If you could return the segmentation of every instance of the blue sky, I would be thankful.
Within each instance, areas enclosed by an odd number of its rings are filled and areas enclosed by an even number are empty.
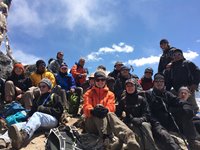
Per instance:
[[[200,13],[200,1],[198,0],[111,0],[50,0],[46,1],[40,0],[13,0],[9,13],[8,22],[8,34],[13,52],[14,57],[25,64],[33,64],[39,59],[43,59],[47,62],[49,58],[54,57],[58,51],[63,50],[65,62],[71,67],[81,57],[86,58],[86,65],[90,73],[95,71],[97,66],[103,64],[109,72],[113,70],[113,66],[116,61],[122,61],[128,66],[132,65],[134,68],[134,73],[141,77],[146,67],[152,67],[156,73],[159,59],[162,52],[159,46],[160,39],[167,38],[172,46],[182,49],[186,58],[192,61],[200,67],[199,55],[200,51],[200,21],[199,17]]]

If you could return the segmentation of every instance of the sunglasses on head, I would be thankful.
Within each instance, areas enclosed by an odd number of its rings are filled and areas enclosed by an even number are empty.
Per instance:
[[[101,78],[103,79],[97,79],[94,81],[98,82],[101,81],[105,81],[107,79]]]

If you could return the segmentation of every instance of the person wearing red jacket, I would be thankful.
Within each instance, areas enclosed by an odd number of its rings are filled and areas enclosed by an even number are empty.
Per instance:
[[[131,149],[138,150],[140,149],[139,145],[135,138],[135,135],[132,130],[127,127],[115,114],[115,98],[114,94],[110,91],[106,85],[106,75],[103,71],[98,71],[94,73],[95,85],[89,90],[84,94],[84,101],[83,110],[85,117],[85,128],[86,132],[95,134],[99,136],[103,139],[105,149],[110,148],[114,149],[113,146],[120,147],[122,142],[123,143],[127,144],[127,149]],[[113,144],[112,147],[110,142],[114,142],[113,141],[114,134],[119,139],[119,143],[117,144]]]

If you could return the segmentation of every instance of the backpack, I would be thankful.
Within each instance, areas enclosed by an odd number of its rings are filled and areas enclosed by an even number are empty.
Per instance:
[[[48,135],[45,147],[46,150],[82,150],[80,144],[79,139],[78,141],[79,134],[75,126],[72,126],[62,125],[56,128],[51,129],[49,135]]]
[[[25,109],[20,103],[14,101],[10,103],[5,105],[3,110],[2,110],[0,114],[2,115],[0,116],[3,116],[5,118],[11,115],[13,115],[20,111],[26,110]]]

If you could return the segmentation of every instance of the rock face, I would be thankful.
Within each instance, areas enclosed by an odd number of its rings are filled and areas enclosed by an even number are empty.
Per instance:
[[[1,51],[0,52],[0,77],[4,79],[6,79],[10,74],[12,70],[13,66],[13,61],[6,55]]]

